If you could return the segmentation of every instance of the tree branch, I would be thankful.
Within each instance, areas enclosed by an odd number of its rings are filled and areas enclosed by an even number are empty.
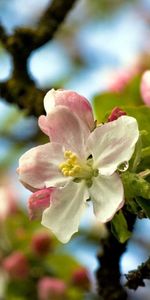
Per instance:
[[[17,103],[19,107],[23,109],[27,109],[28,113],[37,116],[43,112],[43,106],[42,102],[45,91],[38,89],[29,74],[27,68],[27,60],[31,52],[35,49],[41,46],[52,39],[56,31],[63,21],[71,8],[75,4],[76,0],[53,0],[51,4],[50,4],[41,18],[38,23],[36,29],[28,28],[17,28],[14,33],[10,36],[6,34],[5,30],[1,24],[0,27],[0,40],[4,46],[7,51],[12,55],[14,68],[11,79],[5,82],[0,83],[1,97],[5,98],[9,103]]]
[[[101,241],[101,244],[103,249],[102,253],[98,255],[99,267],[96,276],[97,274],[98,291],[101,300],[126,300],[127,298],[127,294],[120,282],[121,273],[120,272],[120,259],[121,255],[125,252],[127,243],[122,244],[115,238],[111,232],[111,225],[110,221],[107,225],[107,226],[109,233],[108,239],[106,240]],[[136,217],[136,216],[127,211],[125,205],[123,209],[128,225],[128,229],[132,232]]]
[[[144,279],[150,279],[150,258],[145,262],[143,263],[135,270],[130,271],[129,273],[124,276],[127,278],[127,282],[126,285],[128,288],[136,290],[139,286],[145,286]]]
[[[116,239],[110,231],[109,239],[102,241],[103,252],[98,257],[98,259],[100,266],[97,272],[98,292],[101,298],[99,299],[104,300],[126,300],[127,296],[126,292],[123,288],[120,283],[120,269],[119,267],[120,257],[125,250],[126,248],[126,244],[120,244]]]

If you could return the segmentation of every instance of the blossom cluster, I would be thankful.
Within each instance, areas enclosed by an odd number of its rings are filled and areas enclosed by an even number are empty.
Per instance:
[[[135,118],[128,116],[121,112],[115,110],[106,123],[97,125],[94,119],[92,108],[87,99],[73,91],[65,90],[56,90],[52,89],[46,95],[44,99],[44,107],[47,114],[39,117],[38,123],[40,128],[49,138],[50,142],[40,146],[34,147],[20,157],[18,172],[20,181],[24,184],[24,186],[33,192],[28,202],[29,212],[31,219],[40,218],[43,225],[51,230],[57,237],[60,241],[64,243],[68,242],[73,234],[78,231],[80,220],[89,201],[92,201],[94,213],[100,222],[104,223],[112,219],[114,215],[124,204],[124,192],[123,185],[118,170],[120,165],[129,161],[133,154],[136,143],[139,137],[139,132],[137,122]]]

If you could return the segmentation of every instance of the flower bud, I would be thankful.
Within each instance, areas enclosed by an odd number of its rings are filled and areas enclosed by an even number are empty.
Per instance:
[[[119,107],[115,107],[112,111],[110,115],[108,117],[108,122],[110,122],[116,120],[120,117],[127,114],[125,113],[127,112],[125,112],[121,109]]]
[[[66,285],[64,281],[56,278],[47,277],[43,277],[38,283],[38,294],[39,300],[50,300],[48,299],[56,300],[60,300],[64,299],[65,300],[66,290],[67,289]]]
[[[31,244],[32,251],[37,255],[42,256],[46,255],[52,248],[52,239],[50,235],[46,232],[41,232],[37,233],[33,236]]]
[[[44,188],[46,189],[42,189],[36,192],[31,195],[28,201],[28,206],[29,216],[31,220],[36,219],[41,219],[42,214],[45,209],[49,207],[52,194],[55,189],[53,188]]]
[[[29,272],[29,267],[28,262],[26,257],[23,253],[18,251],[13,253],[4,259],[2,263],[3,268],[5,269],[10,276],[11,278],[16,279],[24,279],[28,276]]]
[[[90,286],[90,282],[89,275],[87,269],[83,267],[79,267],[78,269],[73,272],[72,277],[72,283],[76,286],[80,287],[80,288],[85,290],[89,290]]]
[[[141,95],[143,100],[146,105],[150,106],[150,71],[145,71],[147,72],[144,72],[143,76],[142,76],[140,88],[141,92]]]

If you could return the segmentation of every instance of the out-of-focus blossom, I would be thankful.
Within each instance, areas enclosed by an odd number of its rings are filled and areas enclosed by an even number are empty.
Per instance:
[[[124,90],[124,89],[134,76],[135,76],[137,72],[136,68],[135,70],[133,69],[134,70],[130,69],[132,70],[123,70],[117,71],[113,74],[112,75],[109,85],[108,89],[112,92],[118,93]]]
[[[47,115],[47,131],[50,138],[51,142],[41,146],[31,149],[22,156],[19,161],[19,173],[20,181],[25,183],[35,189],[55,188],[50,195],[50,206],[44,210],[42,217],[42,224],[54,232],[58,239],[63,242],[68,242],[71,237],[78,229],[81,217],[87,204],[89,197],[92,201],[95,214],[101,222],[106,222],[112,218],[116,211],[120,209],[124,202],[123,186],[119,175],[115,172],[120,164],[130,159],[133,153],[139,134],[137,122],[134,118],[126,116],[122,116],[118,119],[98,127],[91,132],[87,124],[73,112],[66,107],[58,105]]]
[[[144,72],[143,76],[142,76],[140,88],[141,92],[141,95],[143,100],[146,105],[150,106],[150,70],[147,70],[149,71]]]
[[[52,248],[52,239],[50,235],[51,234],[49,234],[45,232],[39,232],[34,235],[33,234],[31,245],[32,251],[37,255],[42,256],[47,254]]]
[[[38,294],[39,300],[51,300],[49,299],[55,300],[59,300],[66,299],[65,297],[67,288],[65,282],[62,280],[55,278],[47,277],[43,277],[38,283]]]
[[[10,255],[5,258],[2,263],[2,265],[5,271],[7,271],[7,272],[11,278],[23,280],[23,279],[27,278],[27,277],[29,273],[29,266],[28,261],[25,255],[21,251],[17,251],[15,252],[14,252]]]
[[[88,290],[90,289],[90,281],[89,274],[86,268],[82,267],[80,267],[74,271],[72,275],[72,283],[77,286],[81,288],[81,289]]]
[[[4,221],[8,216],[17,212],[18,210],[18,206],[16,198],[16,193],[13,187],[8,183],[5,182],[0,185],[0,221]]]
[[[44,107],[47,114],[47,116],[43,115],[39,117],[39,125],[41,129],[45,134],[49,135],[49,122],[48,117],[50,113],[54,110],[54,108],[62,106],[68,109],[72,112],[84,122],[90,130],[93,130],[94,126],[95,126],[93,114],[91,105],[90,104],[86,98],[73,91],[69,90],[57,90],[51,89],[46,95],[44,99]]]
[[[121,109],[119,107],[115,107],[112,111],[110,115],[108,117],[108,122],[110,122],[116,120],[120,117],[127,114],[125,113],[127,112],[125,112]]]

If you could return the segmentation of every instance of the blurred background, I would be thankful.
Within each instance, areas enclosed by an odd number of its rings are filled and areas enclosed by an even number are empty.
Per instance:
[[[67,245],[61,245],[37,222],[29,221],[27,213],[27,199],[30,194],[18,181],[16,170],[19,158],[27,149],[47,141],[39,131],[36,118],[32,116],[27,116],[25,111],[21,110],[14,104],[8,104],[6,99],[0,98],[0,259],[1,263],[0,274],[0,299],[11,300],[39,299],[44,300],[40,295],[39,290],[46,287],[53,290],[60,288],[60,297],[70,297],[68,299],[96,299],[96,289],[95,272],[98,266],[97,254],[100,250],[99,238],[107,234],[105,227],[95,222],[90,209],[82,221],[80,230]],[[79,0],[57,32],[54,39],[32,52],[28,60],[28,71],[38,87],[42,89],[61,88],[72,89],[88,98],[92,102],[94,96],[108,90],[116,90],[117,75],[133,73],[150,68],[150,0],[118,0],[114,1],[106,0]],[[45,10],[50,0],[39,1],[35,0],[0,0],[0,21],[10,35],[18,27],[28,26],[35,27],[37,21]],[[121,263],[122,275],[135,268],[142,262],[148,258],[150,249],[150,222],[144,219],[136,222],[134,234],[128,245],[126,253],[122,256]],[[0,81],[2,82],[11,77],[13,67],[11,57],[0,43]],[[136,292],[128,291],[129,300],[150,300],[150,285],[148,281],[145,288],[139,288]],[[42,278],[49,278],[50,276],[55,277],[59,282],[42,282]],[[21,263],[24,269],[13,276],[14,272]],[[29,291],[24,287],[28,283]],[[8,255],[10,260],[5,260]]]

